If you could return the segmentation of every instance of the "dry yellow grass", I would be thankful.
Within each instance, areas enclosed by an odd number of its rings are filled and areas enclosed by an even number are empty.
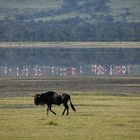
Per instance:
[[[72,140],[76,139],[85,140],[140,140],[140,110],[139,112],[140,105],[140,97],[132,97],[134,96],[129,97],[111,96],[99,96],[89,93],[83,94],[75,93],[75,95],[72,95],[72,100],[78,112],[74,112],[70,109],[70,116],[60,116],[63,110],[63,106],[57,107],[59,106],[51,108],[58,114],[56,116],[50,113],[47,117],[46,114],[46,107],[35,107],[33,104],[33,97],[16,97],[0,98],[0,138],[3,140],[51,140],[55,139],[60,140]]]
[[[76,78],[45,78],[0,78],[0,139],[3,140],[51,140],[55,139],[60,140],[102,140],[140,140],[140,113],[139,78]],[[65,89],[70,89],[74,88],[72,92],[68,91],[71,95],[72,101],[78,111],[74,112],[70,109],[70,116],[60,116],[64,108],[63,106],[53,106],[52,108],[57,114],[56,116],[50,113],[47,117],[46,114],[46,107],[42,106],[38,107],[34,105],[33,100],[32,94],[41,92],[51,87],[57,89],[55,90],[61,89],[62,92]],[[74,85],[78,85],[78,89],[83,86],[83,80],[94,85],[94,88],[99,85],[104,86],[99,88],[99,91],[94,91],[89,85],[88,89],[91,91],[82,91],[81,88],[79,92],[75,91],[77,87],[73,87],[72,83],[75,81]],[[115,89],[111,89],[110,83],[115,84],[113,85],[128,83],[127,87],[124,86],[114,87]],[[115,90],[119,90],[120,87],[120,95],[113,91]],[[126,95],[124,93],[129,86],[129,91]],[[62,86],[57,84],[62,82],[66,82]],[[106,85],[103,84],[109,84],[105,90]],[[135,94],[133,93],[137,91],[135,90],[139,91]],[[129,85],[130,83],[131,87]]]

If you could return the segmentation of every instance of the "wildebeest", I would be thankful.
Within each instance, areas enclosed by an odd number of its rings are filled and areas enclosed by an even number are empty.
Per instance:
[[[67,103],[68,103],[69,100],[70,102],[70,104],[73,111],[77,111],[76,110],[73,104],[72,104],[70,95],[69,95],[65,93],[61,94],[57,94],[56,92],[52,91],[47,91],[47,92],[39,94],[36,94],[34,97],[34,104],[37,105],[45,105],[46,103],[47,107],[47,116],[49,112],[49,109],[53,114],[57,115],[56,114],[53,110],[52,112],[51,106],[52,108],[52,104],[59,105],[63,104],[64,106],[65,107],[63,112],[62,114],[63,116],[65,112],[67,109],[67,113],[66,115],[70,114],[69,113],[69,107]]]

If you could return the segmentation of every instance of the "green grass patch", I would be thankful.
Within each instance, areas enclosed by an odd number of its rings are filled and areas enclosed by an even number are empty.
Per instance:
[[[44,123],[47,125],[52,125],[57,126],[59,124],[53,121],[49,121],[49,122]]]

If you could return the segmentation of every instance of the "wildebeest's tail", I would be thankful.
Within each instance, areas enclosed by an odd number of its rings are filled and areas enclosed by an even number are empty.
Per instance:
[[[70,99],[70,104],[73,111],[77,111],[76,110],[74,106],[71,101],[71,97]]]

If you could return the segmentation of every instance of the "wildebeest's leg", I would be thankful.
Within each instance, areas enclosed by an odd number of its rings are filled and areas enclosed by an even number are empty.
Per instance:
[[[64,107],[65,107],[63,113],[62,114],[63,116],[67,108],[67,114],[66,115],[70,114],[69,113],[69,105],[68,107],[67,103],[63,103]]]
[[[66,108],[65,106],[63,113],[61,114],[64,115]]]
[[[53,110],[52,112],[51,106],[50,104],[49,109],[52,113],[56,115],[56,114]]]
[[[67,104],[67,114],[66,115],[70,114],[69,113],[69,106]]]
[[[49,113],[49,106],[47,106],[47,116]]]

